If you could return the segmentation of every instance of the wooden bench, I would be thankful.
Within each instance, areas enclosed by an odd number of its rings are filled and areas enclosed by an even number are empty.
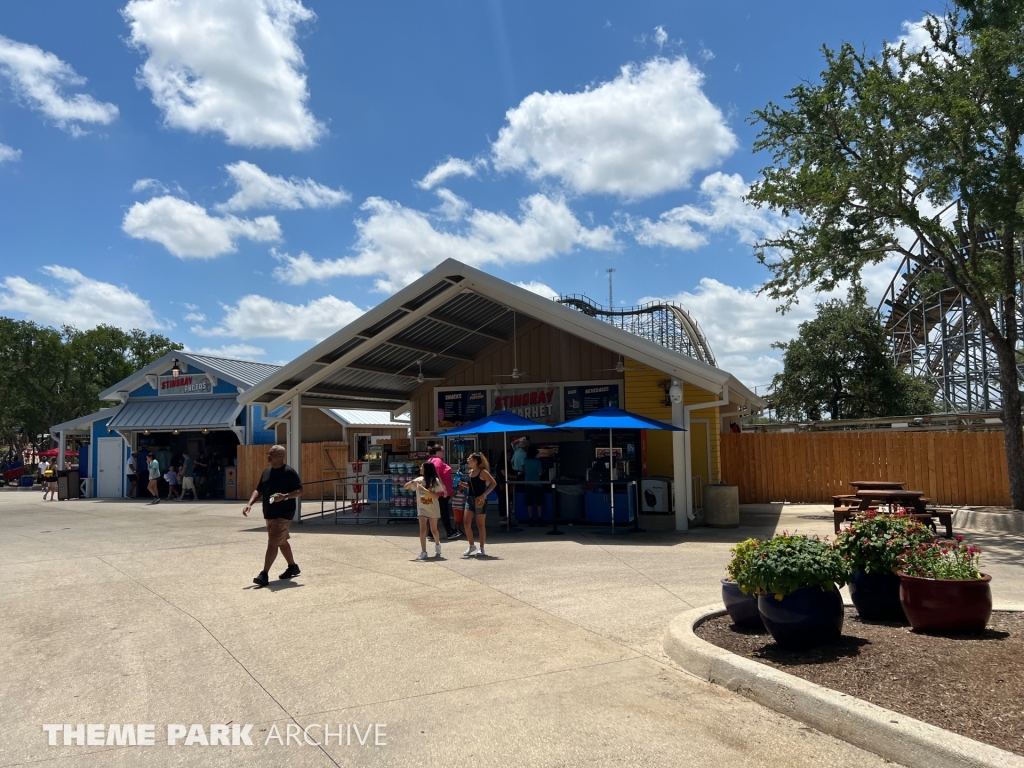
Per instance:
[[[935,517],[945,526],[945,538],[953,538],[952,527],[952,521],[953,511],[932,509],[922,513],[911,513],[914,518],[928,526],[937,533]],[[841,524],[849,520],[857,513],[861,511],[857,506],[840,506],[833,509],[835,535],[840,534]]]

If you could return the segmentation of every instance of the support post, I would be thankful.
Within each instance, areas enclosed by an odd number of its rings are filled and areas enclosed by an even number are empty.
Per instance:
[[[692,507],[691,474],[689,456],[689,432],[677,432],[672,432],[673,460],[673,481],[676,530],[685,531],[689,529],[689,517]],[[679,403],[672,402],[672,425],[686,428],[685,395]],[[684,387],[681,381],[673,380],[672,384]]]
[[[62,429],[58,434],[58,443],[57,466],[58,470],[65,470],[65,433]]]
[[[302,478],[302,395],[295,395],[291,401],[288,443],[287,445],[288,463]],[[302,500],[300,496],[296,501],[296,510],[293,520],[300,521]]]

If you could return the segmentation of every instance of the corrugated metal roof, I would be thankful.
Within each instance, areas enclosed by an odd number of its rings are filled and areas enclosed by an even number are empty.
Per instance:
[[[61,431],[81,430],[92,425],[95,422],[112,416],[119,412],[121,405],[109,408],[104,408],[97,412],[68,421],[51,427],[51,432],[54,433]]]
[[[235,379],[250,387],[256,384],[280,370],[280,366],[258,362],[220,358],[192,353],[182,353],[181,357],[195,360],[197,365],[209,373],[228,377]]]
[[[392,420],[388,411],[377,411],[346,409],[330,409],[331,413],[335,415],[338,419],[349,425],[362,425],[408,427],[410,423],[409,418]]]
[[[243,406],[233,397],[184,397],[169,396],[160,398],[133,400],[122,406],[121,410],[108,424],[108,428],[130,431],[176,429],[228,428],[234,426],[235,421]]]

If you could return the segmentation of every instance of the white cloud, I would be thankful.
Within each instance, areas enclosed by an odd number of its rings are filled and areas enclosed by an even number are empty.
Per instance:
[[[313,146],[326,129],[307,109],[308,93],[302,52],[296,42],[296,25],[316,18],[299,0],[131,0],[121,12],[130,26],[129,42],[147,57],[138,74],[138,82],[149,89],[168,126],[195,132],[222,132],[229,144],[253,147],[286,147],[299,150]]]
[[[471,207],[467,201],[445,188],[439,188],[435,192],[442,202],[436,210],[439,216],[450,221],[458,221],[464,218]]]
[[[22,152],[9,146],[0,143],[0,163],[14,161],[16,161],[20,159]]]
[[[316,261],[305,252],[296,257],[277,255],[282,262],[273,274],[285,283],[298,284],[343,275],[361,276],[384,275],[377,283],[377,290],[392,291],[407,284],[449,257],[474,265],[493,263],[536,263],[581,247],[605,250],[617,247],[613,230],[603,225],[589,230],[581,224],[563,199],[536,194],[520,202],[520,216],[516,220],[506,214],[475,209],[468,213],[461,228],[455,231],[439,230],[428,214],[376,197],[368,199],[361,208],[369,214],[356,222],[358,237],[355,245],[356,255],[332,260]]]
[[[184,351],[196,354],[231,359],[255,360],[267,354],[263,348],[248,344],[240,343],[238,344],[228,344],[217,347],[211,347],[193,348],[186,346]]]
[[[902,22],[901,27],[905,32],[897,38],[895,45],[897,47],[902,44],[906,44],[908,52],[916,53],[928,47],[931,47],[932,42],[931,37],[925,26],[928,17],[927,16],[916,22],[908,21]]]
[[[136,202],[125,215],[121,228],[132,238],[152,240],[165,246],[171,253],[180,258],[210,258],[237,251],[236,240],[242,237],[261,242],[280,240],[282,231],[275,217],[269,216],[247,219],[231,216],[217,217],[209,215],[202,206],[171,196],[161,196],[144,203]]]
[[[41,268],[48,277],[44,285],[35,284],[21,277],[7,277],[0,284],[0,310],[22,313],[29,319],[46,325],[59,326],[64,324],[73,325],[84,330],[103,324],[112,325],[128,330],[132,329],[157,330],[166,328],[167,324],[158,320],[148,302],[127,288],[89,278],[73,268],[50,265]]]
[[[680,303],[692,314],[704,332],[715,355],[719,367],[735,375],[741,382],[750,387],[758,386],[758,392],[762,393],[774,374],[782,370],[781,350],[772,349],[771,344],[780,341],[788,341],[796,336],[799,324],[816,316],[815,302],[825,300],[812,294],[801,294],[801,302],[784,315],[776,311],[777,303],[765,295],[758,295],[756,291],[725,284],[712,278],[703,278],[695,291],[662,298]],[[653,301],[654,297],[644,297],[639,302]]]
[[[698,248],[708,243],[707,232],[733,230],[741,242],[751,245],[760,238],[781,233],[784,219],[770,211],[753,207],[742,200],[749,188],[740,175],[716,172],[703,179],[700,188],[701,195],[709,202],[706,207],[684,205],[665,212],[655,222],[645,218],[632,219],[628,216],[626,228],[633,231],[638,242],[647,246],[661,245],[687,250]]]
[[[161,194],[165,194],[169,191],[166,186],[156,179],[150,178],[143,178],[136,181],[133,185],[132,192],[137,194],[147,192],[152,192]]]
[[[292,340],[320,340],[340,329],[363,314],[364,310],[349,301],[329,295],[298,306],[257,295],[246,295],[235,305],[223,305],[225,314],[219,325],[209,328],[194,326],[191,331],[201,336],[225,336],[243,339],[262,338],[284,338]]]
[[[560,294],[549,286],[544,283],[537,281],[531,281],[529,282],[516,282],[515,285],[537,294],[545,298],[556,300],[559,298]]]
[[[461,176],[472,177],[477,175],[476,164],[457,158],[449,157],[425,175],[420,181],[416,182],[417,186],[427,190],[432,189],[439,184],[454,176]]]
[[[318,183],[309,178],[301,179],[293,176],[289,179],[279,176],[271,176],[254,164],[245,160],[225,166],[238,190],[228,201],[214,206],[216,210],[239,212],[254,208],[274,208],[292,210],[304,208],[323,208],[338,205],[351,199],[351,195],[342,188],[334,189]]]
[[[506,114],[507,121],[492,148],[495,169],[525,171],[533,178],[556,177],[578,193],[612,193],[627,198],[641,198],[686,186],[694,172],[714,166],[737,148],[737,140],[720,111],[702,92],[703,75],[685,58],[667,59],[658,57],[639,66],[625,65],[616,79],[576,93],[533,93]]]
[[[205,314],[198,312],[189,312],[184,315],[183,319],[188,322],[205,322],[207,318]]]
[[[668,34],[660,24],[654,28],[653,39],[660,51],[668,40]]]
[[[60,127],[76,135],[84,133],[80,123],[110,124],[118,115],[118,108],[115,104],[99,102],[87,94],[77,93],[69,98],[63,94],[63,88],[77,88],[86,84],[86,78],[78,75],[72,67],[55,55],[36,46],[18,42],[0,35],[0,73],[8,79],[14,92],[27,103],[55,122]]]

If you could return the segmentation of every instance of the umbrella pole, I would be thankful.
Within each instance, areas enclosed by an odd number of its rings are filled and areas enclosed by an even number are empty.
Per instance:
[[[613,442],[613,431],[609,427],[609,465],[610,487],[610,498],[611,520],[613,534],[615,529],[614,508],[614,491],[615,469]]]
[[[507,432],[503,432],[503,449],[505,476],[505,486],[504,490],[506,503],[506,533],[511,533],[511,517],[513,511],[509,502],[509,483],[508,460],[508,449]]]

